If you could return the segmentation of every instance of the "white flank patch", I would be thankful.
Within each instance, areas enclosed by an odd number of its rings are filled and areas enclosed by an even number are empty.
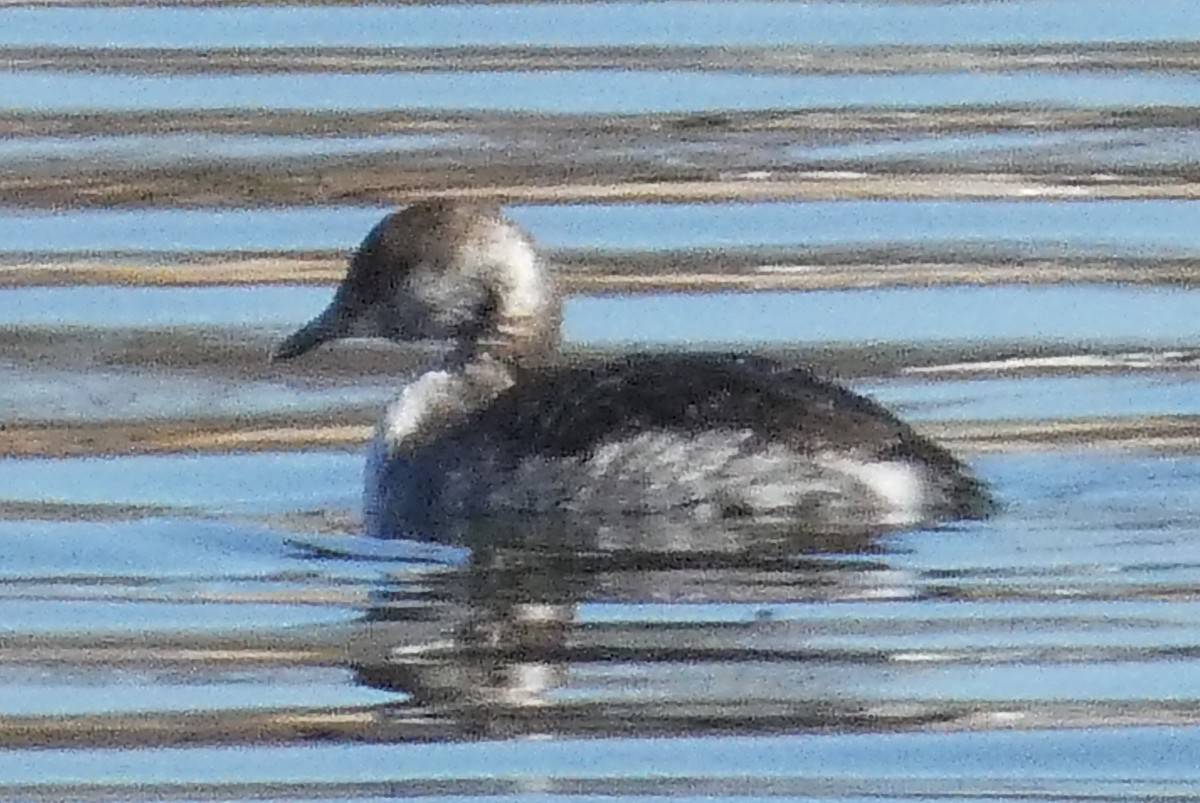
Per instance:
[[[730,505],[760,514],[820,506],[848,491],[861,498],[871,495],[857,479],[779,444],[760,449],[746,449],[752,434],[749,430],[698,432],[649,431],[600,444],[590,456],[563,459],[532,456],[524,460],[513,480],[492,491],[490,502],[499,507],[523,507],[539,510],[544,505],[581,512],[663,513],[685,507],[698,519],[717,517]]]
[[[909,525],[922,520],[927,498],[927,484],[920,467],[908,461],[877,461],[865,462],[846,457],[831,457],[824,460],[830,468],[843,473],[861,483],[877,496],[884,509],[884,515],[880,523],[890,525]]]

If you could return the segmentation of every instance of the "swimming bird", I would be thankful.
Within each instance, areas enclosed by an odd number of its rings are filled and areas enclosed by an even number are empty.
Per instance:
[[[371,230],[350,260],[348,272],[325,312],[278,344],[271,358],[289,360],[336,338],[377,337],[399,342],[444,341],[449,345],[442,363],[407,382],[387,407],[369,451],[364,501],[367,530],[373,535],[394,536],[427,530],[449,521],[491,516],[553,513],[626,520],[635,515],[699,522],[781,516],[809,528],[852,526],[890,528],[950,519],[983,517],[993,505],[988,490],[959,460],[875,402],[807,371],[758,356],[702,353],[636,353],[601,361],[556,360],[562,307],[548,260],[531,237],[495,207],[433,199],[388,215]]]

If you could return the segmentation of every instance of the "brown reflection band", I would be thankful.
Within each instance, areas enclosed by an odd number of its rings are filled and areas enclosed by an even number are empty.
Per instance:
[[[785,248],[704,249],[607,253],[600,251],[558,251],[551,255],[559,269],[559,284],[567,294],[874,289],[879,288],[1023,285],[1098,284],[1193,286],[1200,283],[1200,270],[1195,259],[1176,257],[1096,257],[1061,255],[1021,255],[993,248],[964,246],[948,250],[895,247],[883,251],[867,248],[819,249]],[[43,286],[117,286],[160,287],[336,284],[346,272],[346,255],[339,253],[293,254],[280,252],[256,254],[155,255],[117,254],[9,255],[0,266],[0,289]]]
[[[255,426],[255,421],[244,417],[225,421],[126,422],[77,424],[57,423],[5,426],[0,444],[0,457],[39,457],[62,458],[148,454],[290,451],[321,449],[358,449],[366,443],[372,431],[371,424],[334,425],[297,422],[295,426]],[[922,422],[916,429],[960,452],[1001,452],[1088,447],[1193,453],[1200,447],[1200,416],[1165,416],[1144,418],[1109,418],[980,422]]]

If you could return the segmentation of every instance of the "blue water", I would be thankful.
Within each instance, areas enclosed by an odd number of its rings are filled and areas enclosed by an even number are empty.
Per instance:
[[[235,675],[203,683],[189,682],[177,675],[164,678],[156,672],[114,672],[105,685],[82,686],[68,678],[45,678],[32,671],[28,677],[8,678],[0,687],[0,716],[62,716],[76,714],[155,712],[221,711],[231,708],[309,708],[314,705],[372,705],[394,700],[396,695],[356,687],[347,681],[348,669],[276,673],[255,682]]]
[[[24,737],[12,715],[100,715],[73,731],[75,749],[0,749],[0,798],[287,799],[298,792],[236,784],[277,783],[322,799],[434,798],[712,800],[1185,799],[1200,785],[1200,730],[1162,706],[1181,702],[1186,721],[1199,699],[1200,462],[1192,455],[1107,452],[1100,441],[1076,452],[967,455],[1003,503],[995,519],[844,542],[797,538],[787,563],[729,563],[586,559],[570,578],[536,555],[476,567],[464,550],[434,550],[353,535],[363,467],[360,451],[0,460],[0,503],[10,515],[59,515],[56,521],[0,520],[0,733]],[[0,8],[0,46],[173,47],[719,44],[841,46],[1200,41],[1195,0],[1015,0],[1011,2],[666,2],[642,3]],[[0,71],[0,110],[311,109],[491,109],[543,113],[1000,104],[1119,109],[1200,105],[1200,76],[1144,72],[833,76],[607,72],[153,77]],[[564,321],[569,344],[643,343],[670,346],[958,341],[1123,342],[1193,346],[1200,341],[1200,296],[1193,289],[1079,286],[571,298]],[[511,214],[551,248],[632,249],[873,246],[1007,248],[1023,254],[1200,255],[1200,202],[970,203],[892,202],[516,207]],[[276,210],[0,211],[0,252],[38,252],[47,263],[63,252],[142,252],[351,249],[385,210],[378,206]],[[116,415],[262,413],[303,399],[378,400],[379,384],[346,390],[302,366],[235,390],[197,366],[107,364],[56,386],[54,374],[87,363],[89,333],[67,333],[64,364],[0,365],[18,409],[67,420],[73,393]],[[299,325],[329,302],[331,287],[188,288],[66,287],[0,291],[0,326],[193,327],[234,342]],[[978,420],[1198,414],[1195,371],[1180,366],[1115,376],[937,379],[914,375],[860,386],[914,419]],[[878,136],[902,141],[819,149],[777,139],[779,161],[981,155],[996,165],[1024,147],[1092,166],[1188,162],[1196,148],[1191,134],[990,134],[910,140],[885,126]],[[446,144],[420,137],[302,139],[182,135],[0,142],[7,164],[94,157],[140,163],[334,154]],[[263,741],[170,749],[100,750],[136,730],[105,713],[199,713],[201,722],[238,723],[240,709],[301,723],[304,747]],[[514,598],[535,611],[547,586],[562,609],[568,644],[598,645],[555,666],[453,649],[464,634],[511,635],[495,617]],[[363,652],[442,686],[450,705],[411,708],[422,688],[379,691],[353,671]],[[496,677],[530,682],[530,709],[515,703],[504,726],[532,738],[481,739],[497,710],[474,701]],[[374,730],[399,723],[439,743],[354,744],[320,723]],[[948,713],[921,732],[890,732],[889,714]],[[1161,723],[1151,728],[1059,728],[1042,713],[1070,707],[1073,724]],[[799,717],[767,736],[725,736],[704,723],[760,733],[772,711]],[[655,738],[608,738],[665,714],[678,719]],[[806,712],[864,708],[811,734]],[[151,519],[121,518],[120,505],[168,507]],[[556,726],[578,729],[585,718],[595,738],[543,737]],[[341,535],[315,534],[329,512]],[[169,726],[150,741],[182,738]]]
[[[1155,128],[1127,131],[1096,131],[1086,130],[951,134],[942,133],[822,145],[802,144],[789,149],[790,156],[801,164],[818,163],[828,165],[892,162],[908,165],[916,162],[943,164],[947,161],[968,164],[980,169],[987,168],[1003,169],[1017,165],[1050,163],[1055,164],[1084,165],[1089,168],[1128,169],[1132,166],[1160,167],[1200,161],[1200,132],[1179,128]]]
[[[83,750],[0,753],[0,776],[12,783],[121,783],[133,777],[146,784],[174,782],[311,782],[444,779],[524,779],[526,784],[562,779],[736,779],[752,788],[764,780],[793,778],[891,781],[939,779],[981,782],[1002,780],[1046,783],[1087,780],[1094,791],[1111,782],[1126,790],[1141,784],[1160,791],[1179,790],[1178,783],[1200,783],[1200,766],[1193,759],[1200,750],[1200,727],[928,734],[799,735],[788,738],[747,737],[520,741],[425,745],[335,745],[298,747],[222,748],[123,751]]]
[[[219,286],[194,288],[112,287],[34,288],[7,290],[0,293],[0,321],[10,325],[54,326],[69,325],[115,328],[200,327],[205,329],[220,326],[286,328],[314,316],[329,302],[330,289],[310,287],[237,287]],[[181,379],[178,389],[183,392],[188,387]]]
[[[198,461],[193,497],[196,519],[175,515],[141,520],[85,521],[0,521],[0,545],[7,559],[0,573],[0,633],[23,634],[193,632],[270,631],[317,637],[317,628],[356,621],[359,611],[350,604],[314,604],[328,588],[338,587],[349,600],[359,586],[361,598],[380,572],[376,560],[317,560],[292,544],[292,536],[248,521],[212,519],[225,507],[204,468],[212,465],[246,488],[248,476],[287,476],[275,460],[258,460],[253,466],[236,456]],[[60,461],[61,476],[46,480],[56,461],[0,461],[7,501],[22,498],[71,502],[97,498],[79,486],[92,482],[105,503],[156,499],[170,503],[185,481],[164,462],[123,458],[89,468],[88,461]],[[108,668],[104,684],[81,684],[64,668],[42,673],[40,684],[63,684],[66,697],[33,690],[24,704],[44,708],[89,706],[108,710],[189,706],[186,701],[218,708],[217,691],[192,677],[193,689],[176,688],[187,681],[168,671],[152,672],[152,663],[135,682]],[[337,672],[309,679],[310,691],[334,703],[378,701],[377,696],[351,698],[355,686]],[[264,684],[265,679],[233,671],[204,677],[211,684]],[[284,682],[275,703],[303,704],[304,692]],[[10,714],[23,703],[0,681],[0,710]],[[145,696],[128,685],[160,684],[159,695]],[[261,688],[255,705],[271,705],[271,689]],[[0,678],[11,683],[12,662],[0,668]],[[243,511],[272,508],[272,501],[243,507]],[[127,492],[112,491],[112,480],[131,486]],[[42,483],[12,483],[17,474]],[[297,487],[306,487],[306,477],[291,475]],[[22,682],[39,686],[37,675]]]
[[[387,5],[318,7],[123,8],[118,11],[89,7],[7,8],[0,10],[0,45],[53,45],[77,47],[393,47],[481,45],[597,46],[604,45],[761,45],[864,46],[887,44],[937,45],[1131,41],[1188,41],[1200,38],[1200,19],[1191,0],[1155,0],[1151,9],[1119,0],[1025,0],[1021,2],[966,2],[939,4],[856,2],[692,2],[673,0],[653,3]]]
[[[79,112],[253,108],[266,110],[359,111],[411,109],[613,114],[698,111],[868,107],[917,108],[938,105],[1028,104],[1085,108],[1200,104],[1200,77],[1188,74],[1104,73],[1071,74],[1055,72],[858,75],[795,75],[606,71],[470,73],[424,73],[144,76],[17,71],[0,74],[0,110],[35,112]]]
[[[193,455],[133,456],[66,460],[33,458],[0,460],[0,499],[7,501],[40,499],[75,504],[120,504],[182,507],[209,514],[266,514],[318,508],[357,508],[361,493],[362,457],[356,452],[266,453],[227,455]],[[216,541],[211,541],[210,549],[219,549]]]
[[[775,245],[841,246],[892,243],[914,244],[948,242],[1043,245],[1126,253],[1200,248],[1200,201],[1097,201],[1086,203],[1043,201],[846,201],[840,202],[731,203],[717,204],[625,204],[511,208],[510,214],[548,245],[616,249],[697,248],[718,246]]]
[[[1126,417],[1169,415],[1200,415],[1200,370],[1190,370],[1177,376],[1123,374],[1104,376],[982,378],[956,381],[869,383],[858,388],[900,411],[907,420],[933,419],[988,420],[1011,418],[1042,419],[1064,419],[1099,416]],[[1080,300],[1108,306],[1092,297]]]
[[[466,143],[462,137],[414,134],[382,136],[340,137],[233,135],[186,133],[150,135],[63,137],[0,140],[0,162],[12,164],[43,163],[48,160],[75,160],[92,158],[141,164],[177,161],[212,161],[369,154],[399,151],[411,151]]]
[[[298,387],[289,381],[249,381],[243,378],[212,378],[193,375],[132,374],[128,371],[76,370],[61,367],[45,370],[0,361],[0,420],[35,419],[65,421],[141,421],[208,416],[263,415],[285,411],[304,412],[343,407],[348,404],[372,404],[388,398],[392,389],[366,383],[347,388]],[[169,328],[179,322],[161,317],[156,324]],[[253,314],[245,322],[262,322]],[[292,318],[277,320],[280,326],[291,322]],[[267,359],[265,346],[262,355],[264,367]],[[103,326],[104,319],[91,322]],[[57,322],[68,322],[63,315]]]
[[[50,583],[67,578],[105,578],[114,583],[151,580],[158,586],[187,581],[217,587],[222,583],[290,577],[298,582],[304,571],[315,567],[289,551],[284,536],[257,525],[165,516],[143,520],[116,520],[108,523],[85,521],[0,521],[0,539],[7,557],[0,573],[10,594],[17,581]],[[140,484],[145,487],[133,497],[155,495],[144,486],[157,485],[160,497],[173,484],[170,470],[157,475],[154,464],[141,461]],[[137,458],[107,460],[103,470],[90,473],[97,485],[106,486],[105,477],[121,472],[127,481],[136,477]],[[271,464],[260,460],[251,465],[235,456],[208,459],[244,482],[250,474]],[[80,461],[59,461],[68,477],[47,486],[47,497],[70,503],[71,491],[61,492],[63,487],[80,476],[71,466]],[[47,475],[35,461],[0,460],[8,481],[17,472],[43,478]],[[6,480],[6,501],[28,495],[30,484],[14,487]],[[196,509],[211,513],[221,504],[218,499],[203,498]],[[5,621],[9,630],[26,630],[33,622]],[[91,602],[102,608],[106,602],[101,589],[95,588]],[[320,567],[327,573],[342,569],[344,563]],[[110,497],[115,504],[121,501],[119,494]]]
[[[565,306],[564,337],[566,343],[596,345],[633,344],[681,346],[774,345],[836,343],[866,344],[875,341],[1051,341],[1185,345],[1200,338],[1200,293],[1186,290],[1131,287],[1023,287],[1004,286],[836,291],[638,295],[570,298]],[[268,328],[279,334],[316,316],[333,298],[330,287],[201,288],[145,288],[83,287],[15,289],[0,293],[0,325],[128,327],[138,328],[227,326]]]
[[[1200,782],[1192,752],[1200,748],[1200,730],[1188,727],[1006,731],[1024,719],[1004,706],[1077,704],[1191,702],[1200,697],[1195,661],[1161,651],[1194,646],[1200,606],[1175,594],[1194,587],[1200,549],[1185,523],[1200,509],[1197,459],[1083,454],[989,456],[975,462],[1009,507],[993,521],[884,537],[864,553],[851,549],[805,553],[795,569],[744,578],[739,568],[639,567],[625,563],[576,588],[580,639],[604,638],[606,625],[632,624],[607,636],[624,647],[655,638],[728,649],[690,660],[575,660],[539,715],[574,717],[564,702],[638,706],[655,713],[719,702],[773,707],[854,703],[901,708],[1000,704],[977,720],[984,732],[792,732],[767,736],[675,735],[671,738],[542,738],[387,744],[329,743],[125,750],[80,748],[1,751],[0,772],[6,796],[20,797],[13,784],[98,783],[115,797],[132,797],[153,783],[206,784],[232,797],[234,783],[326,784],[329,799],[357,798],[332,785],[376,782],[403,785],[407,794],[434,780],[441,798],[490,792],[527,800],[530,790],[559,799],[586,787],[612,798],[631,785],[676,799],[753,794],[884,799],[902,789],[906,800],[1017,789],[1045,794],[1178,795]],[[199,655],[222,656],[203,641],[232,633],[274,647],[286,663],[289,645],[357,633],[361,647],[372,631],[356,622],[372,588],[389,588],[389,575],[414,568],[409,562],[316,557],[292,546],[292,536],[248,523],[165,518],[136,522],[2,522],[0,536],[6,559],[0,617],[13,637],[120,639],[194,636]],[[233,666],[228,670],[159,663],[131,654],[128,665],[0,665],[0,713],[85,714],[283,709],[304,717],[311,706],[362,705],[349,717],[405,717],[405,694],[366,688],[340,667]],[[310,497],[289,502],[292,509],[329,502],[300,475],[309,472],[326,488],[358,486],[351,463],[321,467],[304,456],[244,455],[178,461],[193,470],[202,514],[220,511],[237,480],[269,497],[278,486]],[[100,463],[92,481],[106,497],[121,498],[112,488],[143,486],[156,499],[176,500],[180,483],[170,460],[121,458],[108,461],[10,461],[0,487],[26,476],[46,493],[71,500],[85,485],[72,463]],[[444,600],[417,586],[397,630],[450,639],[466,601]],[[490,586],[467,573],[451,586],[456,594]],[[377,650],[408,646],[379,630]],[[316,604],[286,604],[287,595],[308,592]],[[946,598],[946,591],[982,590],[975,599]],[[254,601],[254,594],[285,595],[273,604]],[[214,488],[205,478],[224,474],[226,485]],[[271,500],[244,511],[277,509]],[[228,602],[197,601],[224,592]],[[347,601],[320,602],[331,591]],[[1032,659],[1042,649],[1061,657]]]
[[[737,343],[793,343],[903,341],[1021,340],[1031,342],[1081,341],[1106,342],[1191,342],[1200,337],[1200,292],[1084,286],[1027,288],[1023,287],[916,289],[790,293],[671,295],[573,299],[568,305],[564,324],[567,341],[593,343],[652,343],[677,345]]]
[[[284,627],[316,627],[346,623],[355,617],[355,613],[341,608],[271,602],[260,603],[205,601],[200,608],[194,596],[183,593],[161,601],[133,602],[124,600],[110,601],[85,598],[65,601],[55,599],[0,601],[0,609],[4,617],[0,635],[25,634],[119,633],[132,634],[174,633],[186,630],[195,633],[226,633],[240,629],[255,630]],[[118,690],[116,694],[136,696],[138,690],[127,686]],[[120,597],[118,586],[107,590]]]
[[[960,243],[1033,249],[1048,247],[1106,254],[1200,253],[1200,201],[1114,201],[1084,203],[1045,201],[859,201],[701,204],[624,204],[509,207],[508,214],[547,247],[622,250],[768,246],[934,245]],[[0,250],[51,253],[69,251],[179,251],[352,249],[389,208],[325,206],[278,209],[184,209],[90,210],[65,212],[0,210]]]

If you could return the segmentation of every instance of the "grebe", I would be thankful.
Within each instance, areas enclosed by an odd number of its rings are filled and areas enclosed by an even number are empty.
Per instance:
[[[389,215],[373,228],[353,256],[346,276],[327,310],[276,346],[272,359],[290,359],[338,337],[381,337],[396,341],[448,340],[452,347],[443,365],[411,380],[388,406],[370,448],[364,500],[367,531],[384,537],[419,532],[449,521],[511,513],[562,513],[594,516],[665,515],[696,521],[750,517],[787,518],[807,527],[897,527],[949,519],[982,517],[992,505],[988,491],[957,459],[878,404],[808,372],[758,357],[690,353],[629,355],[598,363],[551,365],[559,337],[561,305],[548,265],[530,236],[491,207],[434,199]]]

